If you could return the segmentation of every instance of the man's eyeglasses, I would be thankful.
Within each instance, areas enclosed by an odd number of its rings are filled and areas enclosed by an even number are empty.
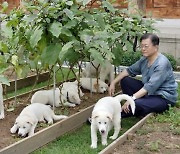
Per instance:
[[[141,45],[140,48],[143,49],[148,49],[149,47],[149,45]]]
[[[137,49],[142,50],[143,49],[147,49],[151,46],[147,45],[141,45],[137,46]]]

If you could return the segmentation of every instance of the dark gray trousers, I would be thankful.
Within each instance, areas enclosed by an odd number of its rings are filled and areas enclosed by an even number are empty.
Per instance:
[[[147,95],[143,97],[135,100],[136,109],[135,110],[135,116],[144,116],[152,112],[159,113],[163,112],[164,111],[169,109],[169,105],[167,105],[171,103],[167,100],[163,98],[159,95]],[[143,87],[143,83],[139,80],[130,77],[126,77],[121,80],[120,85],[123,93],[131,96]],[[127,117],[132,116],[132,112],[131,112],[127,114],[123,111],[121,115],[123,117]]]

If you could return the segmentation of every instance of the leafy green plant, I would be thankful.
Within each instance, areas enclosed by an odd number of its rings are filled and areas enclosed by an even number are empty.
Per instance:
[[[121,59],[121,65],[125,66],[129,66],[133,64],[138,60],[139,60],[141,56],[142,56],[140,52],[130,52],[126,51],[128,52],[124,52]]]
[[[104,59],[113,60],[114,65],[120,65],[121,61],[117,62],[119,52],[130,51],[136,50],[137,40],[143,33],[152,31],[155,29],[151,26],[155,21],[151,19],[143,20],[141,15],[137,14],[129,15],[126,11],[117,9],[107,0],[103,1],[99,1],[100,5],[99,8],[92,7],[95,1],[79,0],[49,0],[51,1],[43,0],[37,0],[35,1],[23,0],[23,8],[19,8],[11,11],[9,14],[5,15],[2,21],[4,26],[1,30],[4,39],[0,41],[0,48],[4,54],[7,63],[14,66],[18,76],[21,76],[27,74],[28,70],[35,69],[38,75],[43,70],[47,70],[52,71],[54,66],[58,65],[59,69],[62,69],[63,62],[68,62],[69,70],[73,72],[73,66],[78,65],[80,61],[88,61],[96,59],[101,63],[103,63]],[[13,57],[16,57],[16,63],[12,63]]]
[[[168,59],[170,62],[174,71],[175,69],[176,71],[177,63],[175,59],[171,54],[163,53]]]
[[[159,147],[160,141],[158,139],[157,141],[151,142],[150,141],[150,145],[149,150],[152,151],[159,151]]]

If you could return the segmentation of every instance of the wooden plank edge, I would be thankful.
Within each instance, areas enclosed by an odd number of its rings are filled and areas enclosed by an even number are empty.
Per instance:
[[[37,149],[50,142],[54,140],[64,134],[70,131],[80,127],[84,123],[85,123],[87,119],[91,114],[94,105],[91,106],[71,116],[66,119],[60,121],[34,134],[33,136],[25,138],[15,143],[0,150],[0,154],[13,154],[15,153],[20,154],[24,154],[32,152]]]
[[[29,92],[22,93],[16,96],[17,98],[20,98],[25,96],[31,93],[31,91],[27,91]],[[10,97],[6,99],[2,100],[5,102],[10,101],[16,98],[15,97],[15,96],[11,96],[13,97]],[[41,90],[47,87],[48,86],[42,86],[44,87],[37,88],[32,91],[33,93],[39,90]]]
[[[138,128],[142,127],[142,126],[147,120],[147,119],[153,115],[153,113],[151,113],[147,115],[142,119],[134,125],[134,126],[129,129],[122,135],[106,147],[106,148],[99,152],[99,154],[110,154],[117,146],[121,144],[128,139],[128,135],[133,133],[137,131]]]
[[[30,91],[17,95],[17,98],[22,97],[31,93],[31,91]],[[33,91],[33,93],[39,90],[41,90],[47,88],[47,86],[44,86],[39,88],[33,89],[32,93]],[[6,99],[2,100],[5,102],[8,101],[12,101],[10,100],[15,99],[15,96],[11,96],[13,97],[10,97]],[[58,82],[56,85],[57,87],[64,82],[66,82],[66,81],[60,81],[62,82]],[[67,81],[68,83],[68,81],[72,81],[75,79],[73,78],[68,80]],[[53,87],[53,84],[48,85],[51,87]]]
[[[37,75],[30,75],[25,78],[23,78],[17,79],[17,89],[21,89],[21,88],[29,86],[34,84]],[[3,93],[7,93],[13,91],[14,91],[15,87],[15,80],[11,80],[13,81],[10,81],[10,86],[4,85],[3,86]],[[46,72],[39,74],[39,77],[37,83],[44,82],[48,80],[49,78],[49,72]]]

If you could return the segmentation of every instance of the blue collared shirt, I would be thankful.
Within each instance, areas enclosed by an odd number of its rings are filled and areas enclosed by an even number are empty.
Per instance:
[[[175,103],[177,100],[178,95],[177,90],[178,85],[176,81],[175,80],[173,72],[172,67],[169,61],[164,55],[160,53],[154,62],[151,66],[148,66],[148,61],[146,57],[140,57],[142,58],[128,68],[127,69],[128,72],[130,76],[134,77],[137,75],[142,75],[142,81],[144,85],[143,89],[147,90],[149,96],[150,95],[160,95],[164,98],[168,100],[173,103]]]

